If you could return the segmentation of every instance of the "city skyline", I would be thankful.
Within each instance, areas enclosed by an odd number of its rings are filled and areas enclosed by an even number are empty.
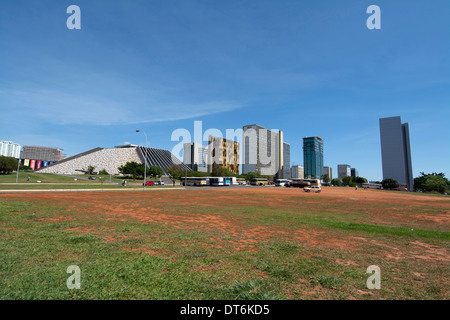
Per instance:
[[[436,1],[435,5],[406,1],[379,1],[383,21],[381,30],[368,30],[365,24],[367,4],[360,1],[305,3],[286,1],[276,2],[262,1],[250,6],[236,1],[218,2],[213,5],[200,2],[178,2],[172,5],[157,1],[109,2],[106,8],[102,3],[81,0],[76,3],[81,9],[82,23],[80,30],[67,30],[67,2],[45,1],[0,2],[0,139],[24,145],[62,148],[68,157],[96,147],[130,143],[144,145],[143,137],[135,133],[137,127],[149,133],[149,146],[170,150],[178,142],[170,140],[172,132],[181,127],[192,132],[194,120],[202,120],[204,128],[237,129],[249,123],[257,123],[266,128],[283,130],[285,142],[290,144],[291,165],[303,165],[302,138],[306,136],[321,136],[324,140],[324,165],[335,169],[339,163],[350,163],[368,180],[383,180],[378,118],[399,116],[411,125],[410,135],[414,178],[421,172],[443,172],[450,176],[450,150],[441,147],[440,139],[429,139],[430,133],[446,141],[450,136],[448,126],[450,91],[450,43],[441,40],[450,38],[450,30],[441,25],[450,12],[449,1]],[[439,157],[428,157],[438,149]]]

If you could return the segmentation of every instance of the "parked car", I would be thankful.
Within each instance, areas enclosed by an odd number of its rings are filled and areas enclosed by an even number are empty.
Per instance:
[[[151,186],[155,185],[155,182],[153,181],[147,181],[146,183],[145,181],[145,186]]]
[[[319,193],[321,192],[321,188],[317,186],[306,186],[308,187],[304,187],[304,191],[307,192],[315,192]]]
[[[162,181],[158,181],[154,184],[159,185],[164,185],[164,182]]]
[[[97,180],[95,177],[91,176],[90,175],[88,179],[91,180]]]

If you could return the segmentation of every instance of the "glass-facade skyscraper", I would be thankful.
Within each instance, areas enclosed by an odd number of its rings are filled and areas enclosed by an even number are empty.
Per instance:
[[[322,179],[323,173],[323,138],[315,136],[317,137],[307,137],[303,138],[303,145],[304,167],[304,179]]]
[[[408,191],[413,191],[413,187],[414,183],[412,169],[411,152],[409,130],[409,123],[401,123],[401,118],[398,116],[379,119],[382,160],[383,179],[391,178],[398,181],[399,184],[407,185]]]

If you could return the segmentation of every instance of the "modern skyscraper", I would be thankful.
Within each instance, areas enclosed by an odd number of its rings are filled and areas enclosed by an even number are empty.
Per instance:
[[[243,146],[242,173],[245,174],[249,172],[256,172],[262,175],[267,175],[277,177],[283,177],[283,167],[290,163],[290,145],[283,143],[283,131],[272,131],[255,124],[256,125],[248,125],[243,127]],[[284,147],[289,148],[289,152],[284,152]],[[285,155],[289,159],[284,159]]]
[[[327,175],[328,175],[328,176],[330,180],[333,179],[332,176],[332,168],[330,167],[324,166],[324,173],[322,174]]]
[[[315,136],[317,137],[307,137],[303,138],[303,144],[304,166],[304,175],[305,179],[321,179],[323,174],[323,138]]]
[[[410,141],[409,130],[409,124],[407,123],[402,124],[400,116],[395,116],[397,117],[379,118],[382,161],[383,179],[391,178],[398,181],[399,184],[407,185],[408,191],[413,191],[413,179]]]
[[[208,147],[201,145],[197,143],[183,143],[183,163],[185,164],[194,171],[207,172],[208,168],[207,164],[208,154]]]
[[[359,173],[357,168],[351,168],[351,177],[352,177],[354,178],[359,176]]]
[[[351,166],[347,164],[341,164],[337,166],[338,168],[338,178],[342,181],[344,177],[349,176],[351,176]]]
[[[208,152],[209,156],[208,167],[208,172],[212,172],[214,168],[219,167],[225,168],[229,170],[235,174],[239,174],[239,156],[240,146],[238,142],[217,137],[210,135],[208,139]]]

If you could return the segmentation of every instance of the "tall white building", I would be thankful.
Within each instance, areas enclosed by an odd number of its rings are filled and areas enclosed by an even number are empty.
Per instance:
[[[291,178],[305,179],[304,178],[304,167],[302,166],[297,165],[293,165],[291,169]]]
[[[18,144],[11,141],[0,141],[0,155],[2,156],[13,157],[19,159],[20,157],[21,146]]]
[[[184,143],[183,148],[183,163],[195,171],[202,172],[208,172],[208,147],[201,145],[197,143]]]
[[[334,179],[332,177],[332,168],[327,166],[324,166],[324,175],[328,175],[328,176],[330,180]]]
[[[340,180],[344,180],[342,179],[347,176],[351,176],[351,166],[346,164],[341,164],[337,166],[338,168],[338,177]]]
[[[273,176],[279,178],[289,178],[283,176],[289,174],[290,162],[290,145],[283,142],[283,131],[272,131],[255,124],[256,125],[248,125],[243,127],[243,136],[242,173],[245,174],[250,172],[254,172],[263,175]]]

